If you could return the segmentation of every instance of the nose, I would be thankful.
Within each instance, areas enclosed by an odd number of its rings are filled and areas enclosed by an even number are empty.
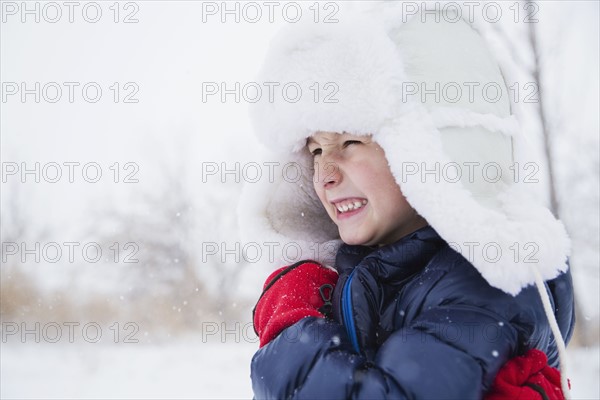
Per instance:
[[[340,184],[343,178],[343,173],[340,167],[340,163],[332,157],[322,157],[316,162],[315,171],[317,175],[314,181],[325,189],[330,189]]]

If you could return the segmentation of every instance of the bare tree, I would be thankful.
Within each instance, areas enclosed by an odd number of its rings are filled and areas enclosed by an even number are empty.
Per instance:
[[[186,185],[186,171],[192,170],[183,160],[178,163],[162,163],[160,170],[162,176],[156,176],[150,189],[138,191],[135,200],[125,207],[100,210],[96,220],[104,220],[112,229],[97,233],[98,226],[91,227],[91,235],[101,235],[104,243],[109,247],[112,243],[129,244],[129,253],[137,262],[124,263],[123,277],[134,288],[129,293],[138,313],[143,315],[147,324],[154,324],[162,320],[170,320],[185,329],[194,327],[207,318],[212,320],[232,318],[237,310],[233,305],[236,301],[235,286],[244,262],[221,261],[221,253],[206,255],[202,253],[203,243],[208,241],[220,244],[230,236],[234,228],[224,214],[235,208],[237,186],[201,187],[202,192],[201,199],[196,201]],[[209,287],[207,281],[218,287]],[[175,315],[177,321],[172,321]]]
[[[20,320],[32,318],[38,318],[39,303],[48,299],[43,297],[39,287],[25,271],[19,253],[13,254],[15,247],[19,248],[25,242],[29,243],[42,241],[49,236],[49,229],[35,223],[34,218],[28,213],[22,182],[14,179],[2,184],[2,200],[0,206],[0,241],[2,245],[1,254],[2,260],[0,272],[0,317],[5,318],[14,318]],[[10,249],[10,254],[5,253]]]

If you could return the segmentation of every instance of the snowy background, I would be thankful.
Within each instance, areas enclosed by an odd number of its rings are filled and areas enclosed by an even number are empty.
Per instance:
[[[203,99],[203,86],[234,88],[252,82],[275,31],[295,18],[296,3],[275,2],[271,23],[266,3],[227,2],[231,14],[224,14],[222,3],[193,1],[77,2],[73,9],[61,3],[2,1],[0,44],[2,189],[1,193],[2,263],[0,282],[0,315],[3,325],[0,358],[0,398],[252,398],[248,364],[258,344],[251,325],[251,309],[268,271],[244,253],[235,216],[242,184],[254,178],[256,169],[243,169],[263,151],[253,137],[247,114],[248,101],[229,93],[223,102],[218,94]],[[497,24],[489,24],[476,7],[476,24],[493,46],[509,78],[522,84],[532,81],[532,71],[540,70],[545,114],[542,126],[537,103],[518,102],[517,109],[534,149],[544,161],[543,140],[549,137],[557,208],[573,239],[572,265],[578,303],[578,327],[570,349],[574,398],[599,399],[599,192],[599,3],[595,1],[541,2],[533,8],[516,1],[502,3],[503,16]],[[302,2],[302,17],[322,23],[328,17],[343,18],[345,9],[370,6],[360,2]],[[535,10],[539,64],[535,64],[524,19]],[[548,198],[549,180],[539,189]],[[268,169],[259,170],[265,180]]]

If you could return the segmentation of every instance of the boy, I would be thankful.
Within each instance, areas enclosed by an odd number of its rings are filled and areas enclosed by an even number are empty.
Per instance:
[[[536,348],[547,356],[549,365],[557,367],[564,337],[569,340],[573,326],[573,293],[566,263],[568,240],[563,227],[548,211],[532,202],[508,174],[515,161],[514,149],[518,144],[518,129],[511,115],[505,81],[480,37],[464,22],[446,15],[438,20],[414,18],[402,25],[392,19],[349,18],[334,27],[290,27],[275,40],[262,73],[266,82],[301,82],[305,89],[327,82],[337,84],[338,102],[317,105],[316,98],[257,103],[254,113],[257,130],[266,144],[313,172],[299,182],[280,182],[275,191],[263,195],[267,208],[246,209],[246,224],[271,230],[269,239],[300,243],[299,261],[270,275],[255,309],[254,322],[262,346],[252,360],[252,384],[257,398],[480,398],[489,392],[500,368],[513,358]],[[415,88],[451,87],[456,82],[491,84],[504,89],[496,102],[480,96],[419,96],[416,100],[407,96]],[[499,174],[467,174],[459,168],[494,165]],[[335,244],[335,262],[313,252],[315,242],[319,249]],[[338,235],[331,235],[333,222]]]

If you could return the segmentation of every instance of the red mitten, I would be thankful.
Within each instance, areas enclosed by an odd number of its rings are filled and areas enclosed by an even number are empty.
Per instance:
[[[290,266],[281,268],[272,273],[267,279],[263,288],[263,292],[256,305],[253,314],[254,328],[260,340],[260,348],[268,343],[284,329],[309,316],[324,317],[331,305],[330,301],[338,276],[336,272],[315,262],[309,261],[300,261]]]
[[[534,349],[528,351],[525,355],[516,357],[508,361],[501,369],[497,375],[491,390],[485,397],[485,400],[509,400],[507,399],[522,400],[565,400],[561,387],[560,371],[547,365],[547,358],[545,354],[538,350]]]

